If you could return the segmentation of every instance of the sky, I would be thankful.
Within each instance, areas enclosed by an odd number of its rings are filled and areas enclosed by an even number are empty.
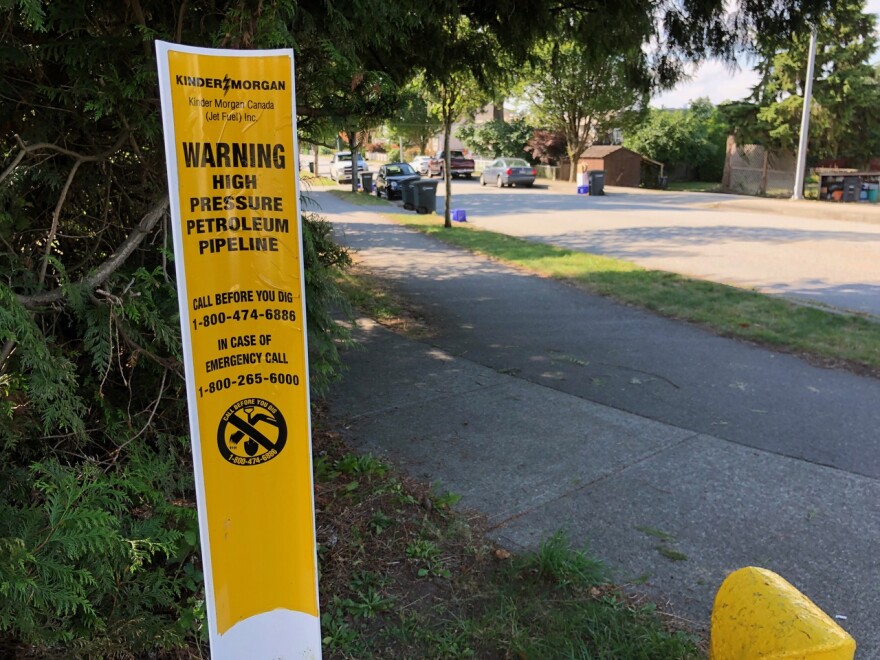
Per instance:
[[[740,61],[739,71],[730,72],[723,63],[715,61],[706,61],[694,74],[692,80],[681,84],[674,89],[653,98],[650,105],[657,108],[686,108],[692,100],[702,97],[707,97],[715,104],[730,100],[741,100],[749,95],[758,78],[750,66],[748,60]],[[866,0],[866,12],[880,14],[880,0]],[[874,61],[880,60],[880,52],[875,56]]]

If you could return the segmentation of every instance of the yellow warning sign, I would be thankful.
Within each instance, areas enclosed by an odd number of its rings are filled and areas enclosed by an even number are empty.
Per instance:
[[[183,337],[212,646],[213,657],[234,657],[233,646],[240,634],[279,637],[279,643],[265,647],[267,653],[320,653],[305,314],[296,146],[292,51],[220,51],[158,43],[157,47]],[[293,623],[278,624],[279,612],[288,612],[306,628],[283,632]],[[262,657],[255,646],[245,646],[249,657]]]

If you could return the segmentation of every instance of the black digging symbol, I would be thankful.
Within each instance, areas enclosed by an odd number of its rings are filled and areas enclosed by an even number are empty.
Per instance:
[[[247,421],[234,414],[230,416],[229,422],[238,429],[230,437],[230,444],[237,445],[245,436],[249,437],[244,444],[244,449],[248,456],[254,456],[261,445],[268,451],[276,448],[276,444],[271,441],[256,428],[256,424],[264,422],[278,428],[278,422],[273,416],[262,413],[252,415],[253,407],[248,407],[243,409],[247,416]]]

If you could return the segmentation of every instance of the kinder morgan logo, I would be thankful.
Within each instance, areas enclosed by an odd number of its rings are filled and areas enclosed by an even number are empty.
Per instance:
[[[175,80],[176,84],[180,86],[223,89],[225,95],[230,89],[235,90],[260,90],[264,91],[281,90],[286,90],[286,80],[262,80],[232,79],[227,75],[222,78],[209,78],[194,76],[176,75]]]

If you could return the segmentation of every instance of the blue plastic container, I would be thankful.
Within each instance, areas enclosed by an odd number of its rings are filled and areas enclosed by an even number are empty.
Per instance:
[[[455,222],[466,222],[467,220],[466,215],[466,211],[463,209],[451,209],[451,220]]]
[[[589,193],[589,186],[578,186],[577,189],[577,194],[582,195],[588,195]]]

